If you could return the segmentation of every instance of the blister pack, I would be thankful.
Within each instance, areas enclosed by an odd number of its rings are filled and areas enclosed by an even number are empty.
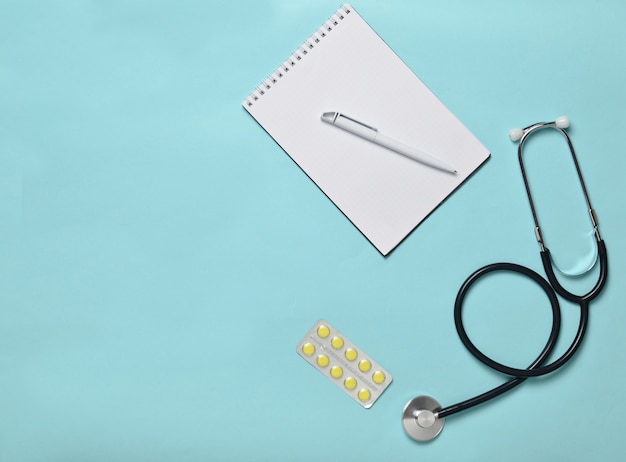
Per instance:
[[[319,320],[305,336],[297,346],[297,353],[322,373],[364,408],[370,408],[392,381],[392,376],[376,362],[325,320]]]

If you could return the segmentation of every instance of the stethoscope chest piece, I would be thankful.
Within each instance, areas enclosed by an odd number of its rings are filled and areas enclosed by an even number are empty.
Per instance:
[[[402,421],[405,432],[413,439],[419,441],[429,441],[437,437],[443,428],[445,422],[445,418],[438,418],[437,411],[441,409],[441,405],[434,398],[427,396],[418,396],[409,401],[404,408],[402,416]]]

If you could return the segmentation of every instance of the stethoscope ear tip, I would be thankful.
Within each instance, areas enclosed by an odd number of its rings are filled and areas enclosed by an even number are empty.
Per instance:
[[[509,136],[511,140],[511,141],[516,142],[520,140],[524,133],[524,130],[520,128],[515,128],[509,131]]]
[[[404,429],[408,436],[415,440],[424,442],[432,440],[439,435],[444,426],[445,418],[440,418],[437,413],[441,409],[441,405],[433,398],[428,396],[418,396],[409,401],[405,406],[402,417],[402,421]]]
[[[567,128],[570,126],[570,122],[568,117],[566,116],[561,116],[556,119],[555,122],[556,127],[557,127],[562,129]]]

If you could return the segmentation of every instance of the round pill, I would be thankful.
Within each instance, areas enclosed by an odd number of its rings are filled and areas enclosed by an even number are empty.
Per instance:
[[[333,366],[330,372],[332,377],[337,378],[338,378],[342,377],[343,373],[343,369],[341,367],[337,366]]]
[[[335,336],[331,341],[331,346],[332,344],[333,348],[338,349],[342,348],[344,344],[344,340],[340,337]]]
[[[385,380],[386,379],[385,374],[381,371],[375,371],[372,375],[372,377],[373,381],[377,384],[382,384]]]
[[[315,346],[314,345],[310,343],[307,343],[302,346],[302,351],[306,356],[310,356],[314,354],[315,350]]]
[[[354,361],[357,357],[358,355],[357,351],[351,348],[347,348],[349,349],[346,349],[345,354],[346,359],[350,361]]]
[[[330,329],[325,325],[320,325],[317,330],[317,333],[319,337],[324,338],[328,337],[330,333]]]
[[[359,369],[363,372],[368,372],[371,368],[371,364],[369,360],[364,359],[359,362]]]
[[[317,358],[317,363],[320,367],[324,367],[328,366],[329,362],[329,360],[328,356],[324,355],[319,355]]]
[[[347,377],[344,382],[344,386],[349,390],[352,390],[356,388],[357,384],[357,382],[355,378],[351,377]]]
[[[361,389],[358,393],[358,397],[360,400],[364,402],[369,400],[371,396],[371,394],[369,390],[365,389]]]

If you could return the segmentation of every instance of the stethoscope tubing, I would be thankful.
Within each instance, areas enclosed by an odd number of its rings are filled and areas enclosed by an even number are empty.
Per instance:
[[[506,262],[487,265],[479,269],[467,278],[459,290],[455,303],[454,316],[456,329],[460,339],[469,352],[485,365],[512,378],[498,387],[465,401],[443,408],[437,412],[437,418],[444,418],[488,401],[516,387],[528,378],[546,375],[564,366],[574,355],[582,343],[589,321],[589,303],[600,294],[608,278],[608,261],[606,247],[603,240],[598,240],[599,270],[598,280],[593,288],[585,295],[576,295],[564,289],[558,281],[551,264],[550,255],[547,249],[541,252],[542,259],[549,282],[536,272],[524,266]],[[484,276],[496,272],[507,271],[522,274],[537,283],[543,290],[549,299],[553,315],[550,335],[542,351],[527,369],[514,368],[495,361],[478,349],[468,336],[463,321],[463,306],[465,298],[474,283]],[[580,319],[576,334],[569,347],[562,356],[548,364],[544,365],[556,346],[559,335],[561,323],[560,307],[556,293],[568,300],[577,303],[580,309]]]
[[[548,297],[552,310],[552,328],[548,339],[541,352],[525,371],[532,371],[545,362],[554,349],[560,332],[561,318],[560,308],[555,293],[544,278],[534,271],[526,267],[512,263],[502,262],[487,265],[477,270],[465,280],[457,295],[454,312],[455,324],[457,331],[462,342],[470,352],[482,362],[497,370],[501,365],[485,355],[473,344],[466,332],[462,318],[463,304],[466,296],[473,284],[490,273],[504,271],[520,273],[536,282],[544,291]],[[491,400],[521,384],[529,377],[515,376],[503,384],[493,389],[467,400],[445,407],[437,412],[437,417],[441,419]]]
[[[585,295],[576,295],[565,289],[560,283],[554,271],[550,252],[547,248],[540,252],[543,266],[550,284],[557,293],[569,301],[580,304],[588,304],[600,294],[606,283],[608,278],[608,261],[606,245],[603,239],[597,237],[596,241],[598,250],[599,268],[600,273],[597,281],[594,287]]]

